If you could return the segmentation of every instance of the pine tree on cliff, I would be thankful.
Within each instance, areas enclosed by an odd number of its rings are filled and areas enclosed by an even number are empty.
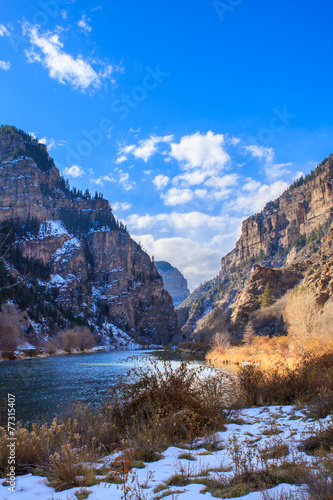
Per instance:
[[[269,283],[267,283],[264,291],[261,295],[260,298],[261,307],[263,308],[272,305],[273,301],[273,299],[271,289]]]

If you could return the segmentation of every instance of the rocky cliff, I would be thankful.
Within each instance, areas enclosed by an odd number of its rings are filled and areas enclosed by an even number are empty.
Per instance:
[[[272,285],[274,299],[279,297],[285,291],[301,281],[311,267],[311,258],[317,255],[328,233],[333,214],[333,155],[330,155],[309,174],[297,180],[277,199],[268,203],[261,212],[250,217],[243,221],[241,235],[234,249],[222,258],[220,271],[217,277],[200,287],[191,294],[177,311],[183,335],[194,338],[198,321],[216,307],[226,310],[232,307],[231,324],[238,325],[246,323],[250,313],[258,307],[258,297],[262,294],[267,283]]]
[[[99,193],[92,197],[88,190],[84,193],[75,189],[70,189],[49,157],[46,147],[30,136],[12,127],[0,127],[0,212],[2,256],[1,260],[0,295],[2,303],[11,300],[22,310],[26,310],[30,320],[29,333],[35,341],[56,335],[59,330],[77,325],[88,325],[99,342],[115,345],[140,340],[146,344],[170,341],[178,332],[178,324],[171,297],[164,288],[162,279],[148,256],[130,236],[125,228],[115,220],[109,203]]]
[[[172,266],[168,262],[162,261],[156,261],[155,266],[162,278],[165,290],[167,290],[173,299],[174,306],[177,307],[191,294],[188,288],[187,281],[181,272],[176,268]]]
[[[312,232],[318,230],[319,226],[324,229],[332,219],[333,211],[333,154],[319,165],[304,180],[303,177],[277,199],[268,203],[260,213],[252,216],[243,221],[240,239],[236,242],[236,248],[221,259],[221,272],[228,268],[241,265],[246,261],[252,258],[262,258],[266,256],[271,259],[280,255],[289,253],[294,242],[301,242],[306,240]]]

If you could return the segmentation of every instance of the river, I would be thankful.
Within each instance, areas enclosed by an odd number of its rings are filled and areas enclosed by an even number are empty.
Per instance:
[[[74,401],[79,400],[84,403],[99,404],[106,400],[110,392],[110,388],[114,385],[120,375],[125,374],[128,369],[139,363],[144,363],[144,357],[153,355],[151,351],[108,351],[82,354],[58,355],[45,358],[34,358],[30,359],[0,362],[0,406],[2,410],[6,407],[8,393],[15,395],[16,403],[16,419],[24,423],[45,420],[51,420],[64,409],[70,408]],[[135,356],[135,360],[127,358]]]

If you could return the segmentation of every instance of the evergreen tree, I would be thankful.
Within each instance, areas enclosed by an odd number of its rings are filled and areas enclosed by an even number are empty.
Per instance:
[[[261,294],[260,299],[261,306],[262,308],[270,306],[273,302],[273,299],[271,289],[269,283],[267,283],[265,287],[265,289],[263,293]]]

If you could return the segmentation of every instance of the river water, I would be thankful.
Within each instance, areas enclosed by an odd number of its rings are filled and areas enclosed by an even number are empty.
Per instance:
[[[143,364],[147,362],[146,356],[152,356],[152,351],[109,351],[72,355],[58,355],[45,358],[35,358],[23,360],[7,361],[0,361],[0,406],[3,411],[6,407],[8,393],[15,395],[16,401],[16,419],[24,422],[31,421],[51,420],[64,409],[70,408],[74,401],[78,400],[84,403],[99,404],[106,400],[110,393],[110,389],[118,379],[119,375],[125,375],[129,369],[139,364]]]

